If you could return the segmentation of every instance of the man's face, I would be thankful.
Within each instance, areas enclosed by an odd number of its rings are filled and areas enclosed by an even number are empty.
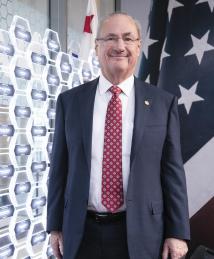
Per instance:
[[[138,32],[134,22],[130,17],[123,15],[119,14],[111,17],[104,22],[97,40],[96,43],[96,51],[101,67],[102,72],[107,79],[111,79],[120,76],[120,81],[124,80],[134,73],[135,65],[136,67],[137,60],[140,54],[140,42]]]

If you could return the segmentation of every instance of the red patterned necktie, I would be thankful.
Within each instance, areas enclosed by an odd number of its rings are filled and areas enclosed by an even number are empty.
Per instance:
[[[103,155],[102,174],[102,203],[110,212],[114,212],[123,205],[124,201],[123,192],[122,165],[122,104],[119,95],[121,93],[121,89],[116,86],[111,86],[110,90],[112,94],[111,100],[109,101],[106,116],[105,122],[104,145]]]

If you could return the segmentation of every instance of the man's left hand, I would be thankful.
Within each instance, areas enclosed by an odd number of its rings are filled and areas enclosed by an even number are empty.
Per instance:
[[[162,259],[169,259],[167,258],[176,259],[184,259],[186,254],[188,250],[187,244],[186,241],[178,239],[172,238],[169,238],[165,239],[163,247]]]

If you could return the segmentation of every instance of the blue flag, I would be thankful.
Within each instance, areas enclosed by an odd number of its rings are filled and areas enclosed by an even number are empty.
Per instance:
[[[214,211],[214,100],[214,0],[154,0],[149,19],[149,25],[146,38],[143,42],[143,53],[140,71],[140,77],[144,80],[153,84],[170,92],[178,97],[178,104],[181,128],[181,146],[186,175],[191,221],[192,241],[195,245],[201,243],[214,249],[214,239],[211,238],[214,232],[214,220],[209,222],[210,216]],[[197,231],[199,221],[204,227],[204,234]]]

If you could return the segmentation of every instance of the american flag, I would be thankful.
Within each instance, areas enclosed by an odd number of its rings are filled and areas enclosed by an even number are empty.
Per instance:
[[[189,204],[192,241],[191,240],[192,249],[201,244],[214,249],[214,137],[214,0],[154,0],[149,19],[149,25],[146,38],[143,42],[143,53],[140,71],[140,77],[144,80],[165,89],[178,97],[179,111],[181,127],[181,143],[184,165],[186,173]]]

